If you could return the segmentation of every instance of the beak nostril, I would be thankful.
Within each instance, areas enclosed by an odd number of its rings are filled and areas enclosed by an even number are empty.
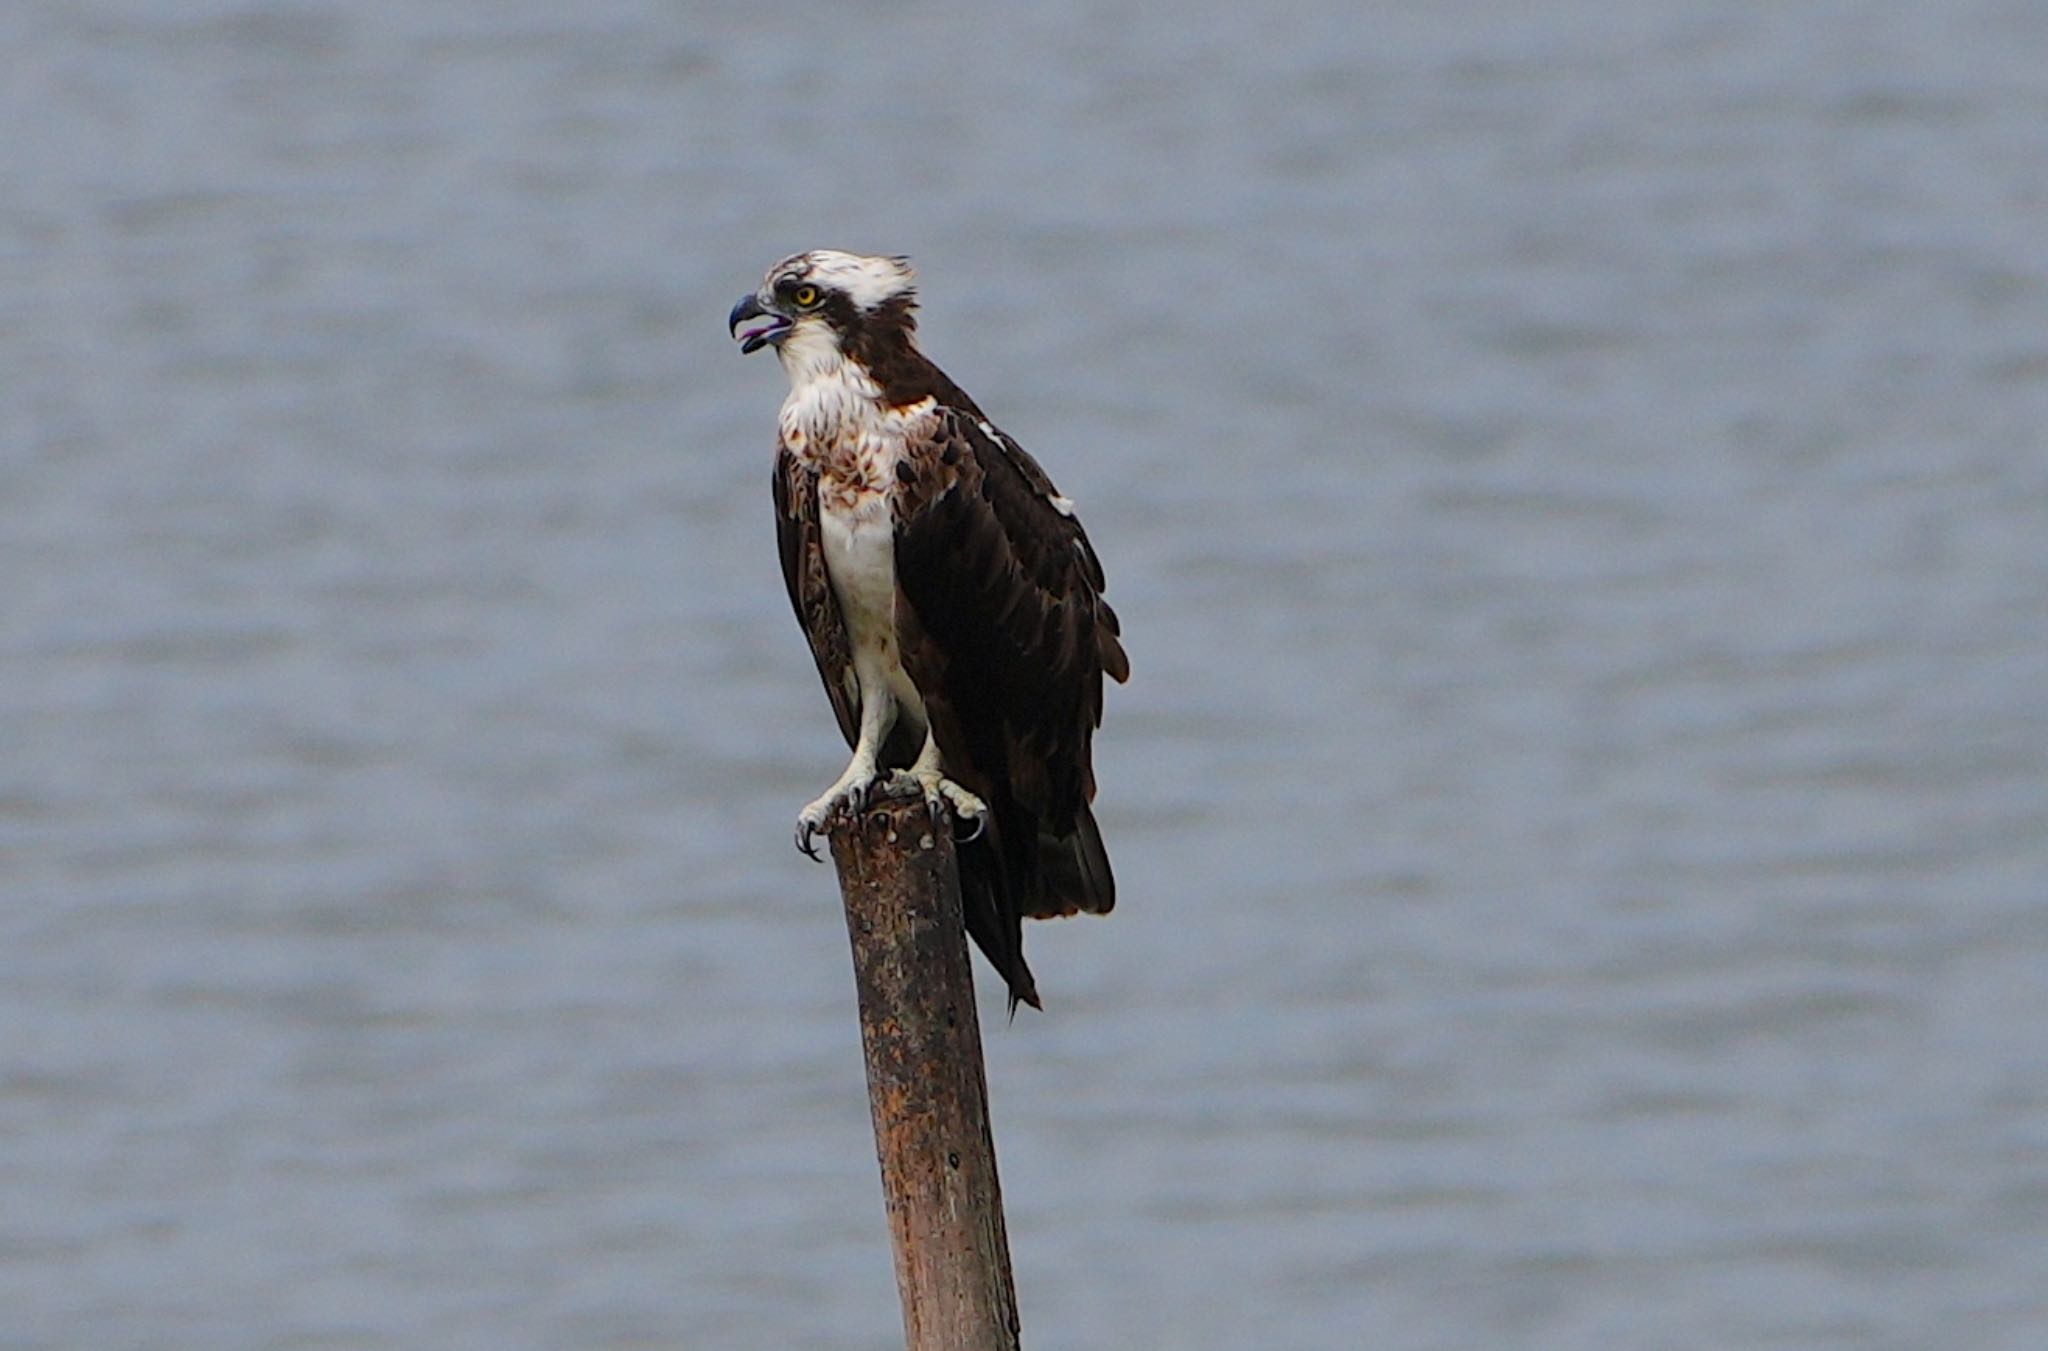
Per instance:
[[[740,324],[748,319],[764,316],[766,312],[760,303],[757,295],[749,294],[735,304],[729,314],[729,332],[736,332]]]
[[[793,325],[790,319],[763,306],[755,294],[744,298],[735,305],[729,315],[729,331],[735,340],[739,342],[743,353],[751,353],[771,341],[775,341]]]

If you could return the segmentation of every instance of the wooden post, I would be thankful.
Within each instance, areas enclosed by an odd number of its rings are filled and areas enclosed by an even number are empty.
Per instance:
[[[934,823],[922,797],[885,797],[849,821],[835,821],[831,837],[851,937],[868,1085],[909,1351],[1019,1351],[1019,1325],[988,1111],[986,1081],[953,844],[947,822]]]

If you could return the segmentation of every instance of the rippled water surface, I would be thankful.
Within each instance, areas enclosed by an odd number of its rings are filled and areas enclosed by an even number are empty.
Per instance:
[[[795,1347],[875,1351],[901,1344],[834,888],[787,847],[792,813],[839,770],[842,750],[780,588],[766,499],[777,371],[732,349],[723,316],[776,256],[817,243],[913,253],[924,272],[928,347],[1082,504],[1127,626],[1136,679],[1113,696],[1098,761],[1123,906],[1029,935],[1048,1011],[1004,1026],[987,987],[992,1086],[1028,1346],[1039,1348],[2041,1348],[2048,1317],[2048,11],[2028,2],[1168,6],[690,5],[652,0],[18,0],[0,12],[0,701],[0,1345],[44,1349]]]

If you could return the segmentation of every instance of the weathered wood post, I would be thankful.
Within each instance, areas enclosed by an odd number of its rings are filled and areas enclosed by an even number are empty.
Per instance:
[[[831,837],[851,937],[868,1085],[909,1351],[1018,1351],[1020,1333],[987,1102],[986,1080],[953,845],[947,821],[935,822],[921,796],[888,797],[873,803],[852,821],[835,822]]]

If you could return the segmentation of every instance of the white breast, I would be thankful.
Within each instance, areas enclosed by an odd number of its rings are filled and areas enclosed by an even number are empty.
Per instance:
[[[864,492],[848,497],[821,483],[821,534],[827,569],[855,646],[894,646],[896,582],[895,578],[893,525],[886,496],[879,492]]]
[[[792,392],[782,411],[783,443],[819,473],[819,515],[825,564],[847,629],[861,701],[880,697],[908,716],[921,736],[924,721],[923,702],[901,663],[897,637],[893,497],[898,488],[896,469],[911,431],[933,414],[934,402],[928,399],[905,408],[886,408],[867,373],[851,363],[802,352],[795,361],[786,350],[783,359],[792,377]]]

